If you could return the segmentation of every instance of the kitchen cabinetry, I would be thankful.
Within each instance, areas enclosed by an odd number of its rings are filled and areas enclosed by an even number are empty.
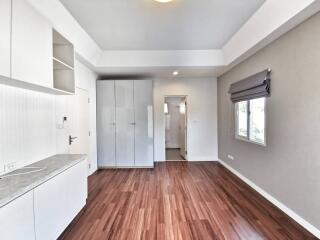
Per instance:
[[[87,189],[87,159],[82,155],[57,155],[29,166],[43,169],[38,172],[30,173],[30,179],[27,174],[22,176],[18,175],[7,176],[0,180],[0,189],[4,190],[0,196],[0,239],[11,240],[34,240],[38,239],[53,240],[57,239],[85,205],[88,194]]]
[[[0,208],[0,233],[1,239],[30,240],[35,240],[34,226],[33,203],[33,190],[27,193],[12,201],[6,205]]]
[[[72,44],[65,38],[61,34],[54,30],[53,31],[53,87],[56,89],[61,90],[66,92],[75,93],[75,88],[74,67],[74,48]]]
[[[34,189],[34,203],[35,225],[36,239],[42,239],[53,240],[58,238],[59,236],[84,206],[86,202],[87,194],[87,174],[86,161],[83,161],[64,172],[63,172],[45,183]]]
[[[12,54],[11,58],[12,66],[12,78],[21,81],[45,87],[51,88],[53,87],[52,54],[52,29],[48,21],[41,16],[26,0],[12,0],[12,42],[11,48]]]
[[[74,48],[72,44],[53,28],[46,18],[39,14],[27,0],[0,0],[0,84],[4,84],[36,91],[59,95],[69,95],[74,94],[75,90],[74,67]]]

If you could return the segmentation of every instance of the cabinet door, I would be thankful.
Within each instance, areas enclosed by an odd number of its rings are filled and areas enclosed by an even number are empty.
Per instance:
[[[85,205],[87,196],[87,165],[85,160],[68,169],[62,173],[54,177],[45,183],[34,189],[34,206],[35,226],[36,238],[39,239],[53,240],[57,239],[60,235]]]
[[[116,162],[118,167],[134,167],[134,113],[133,106],[134,108],[133,100],[134,102],[133,87],[134,80],[119,80],[115,81],[116,97]]]
[[[53,73],[52,50],[52,29],[48,22],[25,0],[12,0],[12,74],[12,78],[23,81],[51,88],[53,87]]]
[[[115,144],[116,138],[116,134],[115,103],[115,81],[97,81],[97,123],[98,155],[98,167],[116,167],[116,149]]]
[[[135,124],[135,167],[153,167],[153,130],[153,84],[152,80],[138,80],[134,82],[134,98]]]
[[[8,204],[0,208],[0,239],[17,240],[35,240],[34,227],[33,202],[33,191],[31,191],[14,200]]]
[[[11,35],[11,0],[0,0],[0,76],[10,77],[10,55]]]

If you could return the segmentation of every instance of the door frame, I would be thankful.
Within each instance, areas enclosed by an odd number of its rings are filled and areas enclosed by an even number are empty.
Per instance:
[[[163,107],[166,102],[166,98],[171,98],[169,97],[176,98],[183,98],[185,99],[186,107],[185,118],[186,126],[186,130],[185,137],[186,135],[185,143],[186,141],[185,148],[186,153],[185,158],[185,160],[167,160],[166,157],[166,125],[164,120],[164,125],[163,131],[164,129],[164,147],[165,157],[165,161],[189,161],[189,140],[188,142],[189,136],[189,129],[188,122],[189,124],[188,117],[189,106],[188,103],[188,95],[164,95],[163,99],[163,103],[162,105]],[[163,116],[165,117],[165,113],[162,111]]]

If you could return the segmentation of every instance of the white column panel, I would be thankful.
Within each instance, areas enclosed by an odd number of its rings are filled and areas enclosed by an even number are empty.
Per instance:
[[[98,150],[98,167],[116,167],[116,150],[115,144],[116,138],[116,134],[115,103],[115,81],[97,81],[97,128]]]
[[[135,167],[153,167],[154,162],[153,159],[153,80],[135,80],[134,83],[134,99],[135,123]]]
[[[10,77],[10,58],[11,36],[11,0],[0,0],[0,74],[1,76]]]
[[[116,157],[117,167],[133,167],[134,165],[134,121],[134,93],[133,89],[134,81],[132,80],[115,80],[116,104]]]

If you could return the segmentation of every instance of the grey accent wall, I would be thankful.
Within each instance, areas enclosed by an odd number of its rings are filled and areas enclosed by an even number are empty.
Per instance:
[[[218,132],[219,158],[228,164],[316,227],[320,230],[320,12],[311,18],[269,45],[256,54],[235,67],[220,77],[218,83]],[[234,106],[230,100],[228,92],[230,84],[267,68],[272,68],[271,97],[267,99],[266,112],[267,110],[266,122],[267,146],[265,147],[235,139],[234,134]],[[232,161],[227,158],[227,153],[232,155],[236,158]]]

